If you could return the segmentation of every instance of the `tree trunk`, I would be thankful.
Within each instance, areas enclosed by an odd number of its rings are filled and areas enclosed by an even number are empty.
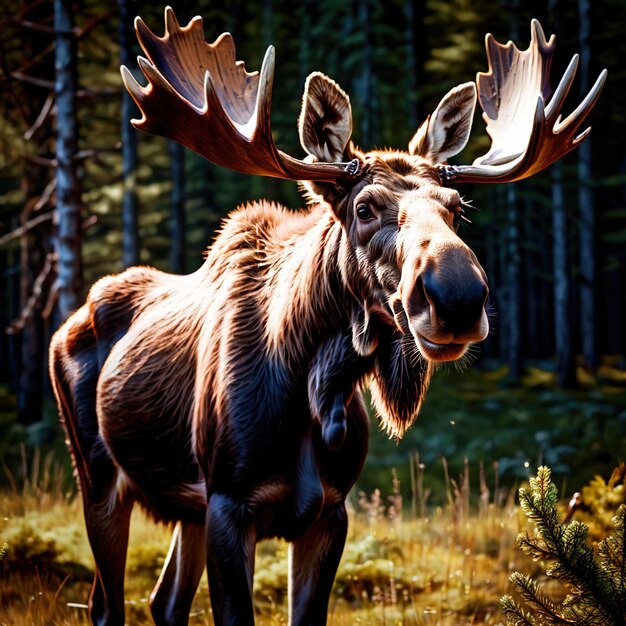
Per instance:
[[[537,233],[537,237],[541,251],[539,255],[539,266],[544,277],[540,280],[537,284],[537,290],[534,297],[541,309],[541,316],[539,320],[539,337],[538,342],[541,347],[540,353],[542,357],[553,357],[557,349],[554,342],[554,286],[551,280],[544,278],[551,275],[554,261],[552,257],[552,237],[543,230]]]
[[[552,166],[552,201],[553,261],[554,299],[554,332],[558,365],[558,381],[560,386],[564,388],[575,388],[577,383],[574,351],[572,345],[572,339],[570,309],[570,288],[568,271],[567,234],[566,210],[562,182],[563,164],[559,161]]]
[[[626,354],[626,330],[623,323],[626,313],[626,264],[613,261],[604,274],[604,296],[603,300],[606,311],[606,342],[604,348],[609,355]],[[620,162],[618,173],[626,181],[626,156]],[[626,186],[622,186],[621,201],[621,206],[626,206]],[[623,358],[621,363],[626,363]]]
[[[490,294],[489,299],[490,308],[496,311],[496,315],[490,316],[489,322],[490,326],[490,332],[484,343],[483,353],[485,358],[500,359],[502,354],[499,341],[503,331],[500,326],[498,313],[501,309],[501,289],[500,271],[501,267],[500,258],[500,238],[497,229],[499,222],[497,213],[499,205],[499,193],[495,186],[487,192],[488,194],[486,204],[491,207],[490,222],[485,226],[486,250],[485,268],[489,281]]]
[[[605,346],[606,354],[615,355],[624,353],[624,339],[626,335],[623,322],[626,312],[624,305],[626,300],[622,284],[619,268],[613,268],[606,271],[604,279],[604,300],[606,308],[606,342]]]
[[[185,272],[185,159],[185,154],[183,146],[173,141],[168,141],[168,150],[170,158],[170,167],[172,183],[171,196],[171,217],[170,221],[172,242],[171,255],[171,266],[173,271],[181,274]]]
[[[522,282],[521,269],[522,271],[520,240],[520,219],[519,215],[520,207],[516,186],[511,184],[506,188],[507,224],[506,236],[507,280],[506,320],[507,336],[507,357],[511,382],[516,385],[520,382],[522,374],[522,319],[521,304]],[[501,1],[505,8],[509,7],[512,9],[509,18],[510,37],[514,40],[518,39],[517,16],[518,0],[512,0],[508,2]]]
[[[580,224],[580,305],[583,363],[588,370],[594,371],[598,365],[596,295],[596,250],[595,246],[596,230],[593,196],[591,188],[591,138],[588,137],[578,148],[578,193]],[[579,0],[579,33],[580,67],[579,83],[581,87],[581,101],[586,94],[586,90],[589,84],[589,61],[591,52],[589,43],[590,27],[590,4],[588,0]]]
[[[506,204],[507,200],[505,187],[497,185],[494,191],[495,201],[493,205],[497,221],[495,238],[497,243],[497,259],[498,273],[491,276],[497,277],[491,279],[496,287],[496,302],[497,306],[495,320],[497,324],[496,330],[497,338],[497,350],[499,358],[508,364],[509,344],[508,331],[509,323],[508,311],[509,289],[509,276],[507,235],[507,220],[508,214]]]
[[[76,40],[72,32],[73,26],[72,3],[68,0],[54,0],[55,59],[55,76],[54,89],[57,107],[57,186],[56,191],[57,203],[54,221],[57,230],[55,246],[57,268],[58,306],[61,320],[65,320],[80,304],[82,288],[81,226],[80,209],[80,185],[74,157],[77,151],[78,133],[76,118]]]
[[[525,352],[524,357],[529,358],[537,358],[541,356],[538,341],[538,320],[541,314],[542,302],[537,296],[536,287],[536,275],[537,265],[536,252],[533,245],[525,246],[522,254],[523,276],[523,299],[525,306],[525,311],[522,317]],[[530,243],[536,240],[537,229],[534,222],[533,201],[527,192],[522,198],[523,210],[521,229],[521,235],[522,241]],[[533,183],[527,182],[527,188]]]
[[[58,297],[58,307],[61,320],[65,320],[80,304],[82,293],[81,223],[80,208],[81,199],[80,184],[74,157],[77,151],[76,84],[76,41],[73,34],[73,24],[72,5],[70,0],[55,0],[54,5],[55,49],[55,94],[57,109],[57,182],[56,193],[57,203],[54,222],[56,227],[55,249],[56,257]]]
[[[137,150],[137,132],[130,124],[131,119],[137,117],[137,108],[127,89],[122,88],[122,107],[121,130],[122,158],[122,174],[124,190],[122,204],[122,259],[124,267],[136,266],[140,261],[138,202],[136,188]],[[131,16],[128,9],[128,0],[119,0],[119,17],[120,21],[119,30],[120,56],[121,64],[132,67],[134,62],[131,46],[133,35],[131,27]]]
[[[23,423],[32,423],[42,419],[44,394],[44,385],[47,369],[42,362],[42,354],[47,355],[47,341],[38,307],[23,322],[23,328],[18,332],[7,337],[11,380],[17,396],[19,421]],[[47,256],[50,251],[50,236],[51,224],[46,222],[27,232],[21,237],[19,249],[9,254],[15,270],[6,276],[7,287],[11,294],[9,301],[13,303],[9,311],[10,321],[14,322],[24,315],[29,300],[33,294],[34,284],[44,267]],[[52,35],[45,35],[33,29],[23,27],[19,42],[23,61],[40,58],[40,62],[29,70],[29,75],[39,79],[49,79],[54,71],[53,54],[44,54],[54,40]],[[35,205],[40,199],[53,173],[48,166],[25,161],[21,181],[24,198],[24,207],[13,227],[22,226],[32,218]],[[38,118],[50,95],[48,91],[40,88],[18,90],[20,100],[19,107],[21,111],[10,123],[20,122],[24,124],[23,132]],[[48,3],[26,6],[19,2],[15,10],[20,12],[24,19],[33,24],[50,24],[53,16],[53,7]],[[33,135],[36,154],[48,155],[53,148],[53,132],[51,116],[46,116]],[[0,331],[4,332],[4,324]]]
[[[44,369],[41,362],[41,356],[45,344],[42,321],[38,309],[27,318],[21,331],[21,366],[18,391],[18,415],[21,423],[31,423],[41,420],[43,411],[43,391]],[[20,291],[21,315],[32,294],[35,282],[44,265],[46,254],[43,247],[44,243],[39,233],[35,232],[30,232],[21,237],[20,246]],[[36,175],[29,183],[28,187],[33,183],[37,186]]]
[[[506,328],[507,326],[508,345],[507,356],[511,381],[518,385],[522,375],[521,326],[521,260],[519,240],[519,211],[516,186],[510,185],[507,189],[507,267],[508,280],[507,291],[507,304],[505,313],[507,317]]]
[[[20,315],[19,278],[21,269],[18,255],[10,250],[2,250],[0,267],[2,271],[0,275],[0,282],[2,286],[2,297],[6,307],[0,314],[0,343],[2,343],[2,355],[0,359],[0,380],[9,382],[13,389],[19,389],[19,376],[22,368],[21,364],[22,360],[19,353],[19,347],[20,336],[16,334],[10,334],[4,331],[10,323]]]

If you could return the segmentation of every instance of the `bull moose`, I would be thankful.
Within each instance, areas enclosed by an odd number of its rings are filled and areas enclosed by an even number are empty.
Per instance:
[[[200,269],[183,277],[137,266],[97,281],[85,302],[56,333],[51,344],[51,378],[82,492],[86,525],[97,569],[89,600],[91,620],[99,626],[124,624],[124,574],[131,509],[138,502],[157,520],[176,524],[168,557],[149,603],[156,625],[187,625],[192,600],[206,564],[214,619],[217,626],[254,624],[252,585],[256,542],[275,535],[289,541],[289,618],[292,625],[325,624],[329,597],[348,531],[345,500],[362,467],[368,447],[368,418],[360,390],[367,384],[382,424],[391,436],[401,437],[416,417],[436,363],[460,359],[471,345],[487,337],[487,277],[475,255],[455,233],[465,205],[452,185],[461,182],[510,182],[535,174],[574,148],[590,131],[578,131],[599,95],[606,76],[604,71],[580,106],[563,121],[559,115],[576,70],[576,56],[553,93],[548,82],[555,37],[547,41],[537,20],[532,22],[530,47],[524,51],[486,36],[489,71],[451,90],[421,126],[405,151],[361,151],[351,143],[352,120],[349,98],[336,83],[318,71],[307,77],[298,131],[307,159],[298,160],[275,147],[270,128],[270,105],[275,51],[269,47],[260,72],[249,73],[237,58],[229,33],[208,45],[199,16],[182,28],[168,7],[164,37],[155,36],[138,17],[135,28],[146,57],[137,59],[148,83],[142,87],[123,66],[123,80],[143,114],[134,127],[181,142],[214,163],[240,172],[302,181],[308,208],[294,212],[265,200],[234,210],[225,220]],[[468,139],[478,96],[492,144],[490,151],[471,165],[448,166],[445,160],[461,151]]]

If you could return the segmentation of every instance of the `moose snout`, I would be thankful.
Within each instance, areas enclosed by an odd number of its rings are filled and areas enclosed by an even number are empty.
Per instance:
[[[473,333],[482,317],[488,294],[488,288],[486,283],[474,267],[463,268],[459,271],[442,269],[438,266],[426,270],[421,277],[425,297],[430,305],[431,314],[435,319],[440,334],[453,334],[453,340],[460,341],[469,333]]]
[[[488,332],[488,323],[485,307],[489,292],[484,272],[472,252],[464,246],[451,246],[431,256],[417,276],[405,307],[410,323],[411,331],[422,354],[428,359],[438,361],[453,360],[462,356],[468,345],[485,339]]]

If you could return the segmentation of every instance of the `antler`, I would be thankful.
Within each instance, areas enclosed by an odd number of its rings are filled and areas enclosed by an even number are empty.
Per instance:
[[[124,84],[142,112],[142,119],[131,121],[135,128],[174,140],[192,149],[213,163],[244,173],[296,180],[311,180],[335,182],[352,178],[358,172],[358,163],[309,163],[296,159],[277,149],[273,141],[270,124],[271,95],[275,55],[273,46],[268,47],[260,72],[247,73],[243,61],[236,61],[234,42],[230,34],[224,33],[211,45],[204,40],[202,17],[194,17],[186,27],[180,27],[171,8],[165,10],[165,33],[163,37],[156,36],[139,17],[135,19],[135,27],[139,43],[150,60],[138,56],[138,63],[149,83],[142,87],[124,65],[121,69]]]
[[[549,73],[555,46],[555,35],[547,42],[539,21],[531,20],[531,40],[528,50],[520,51],[511,41],[502,46],[489,34],[486,38],[486,47],[490,70],[477,76],[479,99],[492,144],[488,153],[475,160],[472,165],[440,166],[440,175],[445,183],[476,182],[510,182],[534,175],[574,149],[590,133],[590,127],[578,134],[578,130],[597,101],[606,79],[607,71],[603,70],[588,94],[581,103],[565,120],[561,120],[561,109],[572,84],[578,64],[578,55],[574,55],[557,88],[552,95],[549,79]]]

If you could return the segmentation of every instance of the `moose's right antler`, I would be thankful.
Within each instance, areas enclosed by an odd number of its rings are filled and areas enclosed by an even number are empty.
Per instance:
[[[478,74],[477,81],[480,102],[492,145],[488,153],[474,161],[472,165],[440,166],[441,177],[447,183],[472,182],[510,182],[531,176],[545,168],[575,148],[590,132],[590,127],[578,134],[580,127],[598,99],[608,73],[604,69],[582,103],[565,120],[561,120],[561,109],[572,84],[578,64],[578,54],[573,57],[555,92],[551,93],[549,73],[555,46],[554,35],[547,41],[538,20],[531,20],[531,42],[528,50],[520,51],[511,41],[506,45],[498,44],[490,34],[485,38],[490,72]]]
[[[166,31],[163,37],[158,37],[137,17],[135,24],[138,39],[149,60],[139,56],[138,62],[148,81],[148,86],[142,87],[124,65],[121,69],[123,82],[144,115],[140,120],[131,120],[138,129],[174,140],[192,149],[211,162],[243,173],[297,180],[311,180],[337,182],[349,180],[358,172],[358,163],[309,163],[296,159],[277,149],[272,138],[270,123],[271,93],[274,69],[274,47],[268,47],[260,72],[247,73],[242,61],[236,61],[233,39],[228,33],[223,34],[211,45],[204,40],[202,17],[194,17],[186,27],[181,28],[171,8],[165,8]]]

